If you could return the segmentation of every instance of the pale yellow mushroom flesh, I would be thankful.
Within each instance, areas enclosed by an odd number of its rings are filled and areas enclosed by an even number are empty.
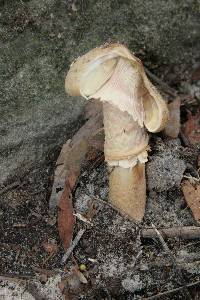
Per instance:
[[[112,44],[106,46],[94,49],[76,60],[71,66],[66,78],[65,85],[66,91],[71,95],[75,96],[81,95],[87,99],[95,98],[103,102],[103,107],[105,138],[104,150],[105,158],[109,167],[109,201],[122,213],[127,215],[135,221],[141,221],[144,215],[146,202],[146,193],[145,162],[147,161],[148,139],[146,129],[151,132],[157,132],[162,130],[165,126],[168,119],[168,110],[164,101],[153,85],[149,81],[145,73],[141,62],[125,47],[119,44]]]
[[[140,127],[137,122],[132,119],[131,115],[118,109],[117,107],[105,102],[103,106],[104,125],[105,137],[104,149],[105,157],[109,167],[109,201],[122,213],[127,215],[136,221],[141,220],[144,216],[146,200],[146,190],[145,167],[145,163],[147,160],[148,136],[144,127]]]

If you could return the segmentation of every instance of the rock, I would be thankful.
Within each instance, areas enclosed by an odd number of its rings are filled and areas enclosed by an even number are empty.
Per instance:
[[[35,296],[34,298],[29,292],[25,291],[25,286],[22,286],[22,284],[12,281],[10,282],[11,281],[4,279],[6,280],[1,280],[0,287],[1,287],[0,294],[0,298],[3,299],[12,299],[31,300],[35,300]]]
[[[85,214],[87,211],[89,206],[90,200],[91,202],[91,197],[85,194],[84,196],[84,194],[80,194],[79,198],[78,196],[75,203],[75,208],[76,212]],[[77,195],[80,193],[79,188],[78,188],[76,192],[76,196]]]
[[[117,41],[124,43],[137,54],[144,59],[146,65],[154,67],[169,64],[194,61],[199,55],[199,35],[198,4],[194,1],[153,0],[145,4],[138,0],[132,1],[98,1],[90,0],[86,2],[76,3],[76,10],[66,1],[44,0],[45,1],[33,0],[20,2],[16,1],[0,1],[0,89],[0,134],[1,138],[0,145],[0,185],[10,176],[22,175],[31,168],[44,162],[47,156],[53,149],[62,145],[71,135],[74,124],[83,108],[85,101],[65,95],[64,86],[64,78],[70,63],[78,56],[89,50],[106,42]]]
[[[0,299],[11,299],[32,300],[41,299],[58,300],[62,300],[63,298],[60,290],[58,286],[58,284],[61,280],[61,279],[60,275],[55,275],[57,276],[50,277],[44,286],[43,284],[36,280],[35,281],[31,280],[28,284],[23,280],[20,281],[20,277],[17,281],[14,277],[8,277],[8,279],[1,279],[0,286],[1,287],[0,292]]]
[[[1,123],[0,128],[1,141],[0,144],[0,182],[6,180],[8,176],[16,172],[19,167],[21,167],[20,172],[24,173],[37,163],[39,164],[45,161],[47,153],[64,142],[71,135],[74,128],[74,123],[81,111],[84,100],[74,99],[66,95],[64,91],[64,76],[58,76],[55,63],[50,56],[44,54],[42,57],[37,57],[33,50],[34,38],[31,33],[25,42],[27,49],[25,50],[23,45],[17,44],[23,42],[19,37],[12,49],[5,47],[2,51],[2,59],[8,59],[7,68],[13,72],[13,75],[9,76],[1,82],[1,87],[0,95],[2,104],[0,114]],[[25,52],[25,58],[21,57],[23,61],[19,68],[15,70],[15,56],[11,54],[16,51],[15,55],[20,56],[23,49]]]
[[[59,275],[55,275],[51,277],[50,277],[47,282],[43,286],[42,284],[38,282],[36,286],[37,286],[38,290],[40,291],[40,295],[45,299],[54,300],[59,300],[63,299],[63,297],[58,285],[60,281],[61,283],[61,276]]]
[[[31,16],[35,18],[42,15],[44,13],[50,12],[54,7],[56,3],[56,0],[42,0],[44,1],[38,0],[32,0],[28,2],[28,11],[29,11]]]
[[[142,289],[143,288],[143,284],[142,283],[139,275],[135,275],[131,278],[127,278],[122,281],[122,285],[125,290],[129,292],[133,293]]]
[[[195,82],[197,83],[192,84],[188,82],[182,82],[181,85],[180,89],[182,93],[188,94],[192,96],[193,97],[194,97],[198,100],[200,100],[200,81]]]
[[[173,188],[178,187],[179,187],[183,176],[183,174],[186,168],[184,161],[180,159],[175,158],[171,155],[166,155],[168,156],[154,156],[153,160],[148,164],[147,170],[148,182],[148,186],[149,190],[155,190],[159,192],[166,191]]]
[[[166,145],[162,144],[157,154],[149,158],[151,160],[147,164],[147,179],[148,187],[149,191],[155,191],[160,192],[167,191],[176,187],[180,189],[180,185],[183,175],[186,168],[185,162],[181,159],[179,157],[178,149],[178,145],[176,145],[176,141],[173,143],[171,140],[171,148],[169,141]]]

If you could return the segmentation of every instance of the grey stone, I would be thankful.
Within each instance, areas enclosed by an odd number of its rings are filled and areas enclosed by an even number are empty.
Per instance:
[[[199,9],[197,1],[190,1],[156,0],[143,2],[138,0],[115,1],[111,0],[95,1],[97,0],[81,1],[76,4],[76,11],[71,5],[71,1],[42,0],[20,1],[0,1],[0,6],[0,137],[0,185],[10,176],[17,175],[22,175],[31,168],[44,162],[48,153],[63,143],[71,136],[74,122],[78,118],[85,102],[81,99],[73,98],[66,95],[64,89],[64,79],[70,63],[78,56],[89,50],[106,42],[117,41],[124,43],[144,60],[147,65],[152,67],[183,62],[196,61],[199,56],[199,33],[200,24],[198,19]]]
[[[28,2],[28,10],[31,16],[35,18],[42,15],[43,13],[50,12],[54,7],[57,1],[55,0],[32,0]]]
[[[143,284],[142,283],[139,275],[135,275],[131,278],[126,278],[122,281],[122,285],[125,290],[129,292],[132,292],[133,293],[142,289],[143,288]]]
[[[80,194],[79,198],[78,196],[75,203],[75,208],[76,212],[85,214],[87,212],[89,205],[90,200],[91,202],[91,197],[85,194],[85,195]],[[76,197],[80,192],[79,189],[76,193]]]
[[[1,287],[0,292],[0,299],[12,299],[31,300],[42,299],[57,300],[61,300],[63,299],[62,294],[58,286],[58,284],[61,280],[61,276],[59,275],[55,275],[57,276],[50,277],[46,283],[42,285],[38,279],[32,280],[32,281],[29,285],[29,287],[27,287],[26,283],[23,281],[19,283],[15,280],[11,278],[10,277],[8,281],[6,278],[1,280],[0,287]]]
[[[181,86],[181,90],[183,93],[187,93],[191,95],[192,97],[196,97],[198,101],[199,99],[200,101],[200,83],[198,82],[194,84],[190,84],[189,82],[182,82]]]
[[[154,190],[159,192],[166,191],[173,188],[178,187],[179,187],[183,176],[183,174],[186,168],[184,161],[180,159],[176,158],[175,159],[172,155],[169,155],[165,156],[154,156],[153,160],[148,164],[147,170],[148,182],[148,186],[149,190]]]
[[[162,143],[157,145],[157,154],[149,158],[150,161],[147,164],[147,179],[148,187],[149,191],[155,191],[160,192],[167,191],[174,188],[179,188],[186,166],[185,162],[179,158],[179,150],[180,146],[178,140],[171,140],[166,144]]]

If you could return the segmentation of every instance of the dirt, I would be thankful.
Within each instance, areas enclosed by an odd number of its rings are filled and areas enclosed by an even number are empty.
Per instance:
[[[197,225],[189,209],[186,205],[180,188],[180,184],[184,174],[193,176],[197,169],[198,147],[185,147],[180,139],[170,139],[161,134],[152,136],[150,140],[151,150],[146,170],[147,175],[148,197],[145,217],[143,223],[134,223],[111,207],[107,201],[108,197],[108,183],[107,168],[105,163],[101,163],[94,166],[94,162],[90,162],[83,167],[73,198],[76,212],[91,218],[91,224],[86,224],[82,221],[77,219],[74,233],[74,237],[81,228],[85,228],[84,234],[65,266],[60,263],[64,253],[57,230],[57,212],[49,209],[49,200],[53,179],[54,164],[51,160],[47,166],[31,172],[21,179],[18,186],[7,191],[0,198],[0,216],[1,220],[0,237],[1,252],[0,257],[0,279],[4,294],[13,289],[18,291],[14,299],[20,299],[22,292],[17,283],[11,288],[13,278],[27,282],[23,290],[29,293],[29,299],[63,299],[57,285],[61,280],[60,272],[65,271],[68,276],[74,266],[84,265],[85,269],[82,273],[86,279],[87,283],[83,283],[70,294],[71,299],[140,299],[182,286],[198,280],[200,275],[199,253],[200,249],[200,241],[185,241],[177,239],[170,239],[166,240],[170,253],[165,251],[159,239],[141,239],[141,229],[155,226],[159,228],[177,226]],[[187,288],[164,299],[190,299],[199,293],[197,288]],[[45,243],[52,243],[57,245],[58,251],[49,253],[44,246]],[[40,274],[40,269],[49,271],[51,275],[45,277]],[[30,288],[30,282],[36,284],[36,288]],[[40,297],[32,292],[39,289]],[[56,296],[52,296],[52,289]],[[7,297],[2,299],[12,299]]]

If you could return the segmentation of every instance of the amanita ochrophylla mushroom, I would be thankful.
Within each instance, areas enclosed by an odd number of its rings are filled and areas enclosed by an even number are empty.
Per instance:
[[[65,80],[65,86],[67,93],[73,96],[82,96],[87,99],[98,99],[103,102],[103,110],[105,137],[104,151],[105,157],[109,167],[109,200],[120,212],[126,214],[133,219],[137,221],[142,220],[145,211],[146,197],[145,161],[147,163],[148,137],[146,129],[151,132],[157,132],[162,130],[165,126],[168,119],[168,110],[164,101],[153,85],[151,84],[146,75],[141,61],[137,58],[124,46],[120,44],[112,44],[96,48],[79,58],[72,64]]]

